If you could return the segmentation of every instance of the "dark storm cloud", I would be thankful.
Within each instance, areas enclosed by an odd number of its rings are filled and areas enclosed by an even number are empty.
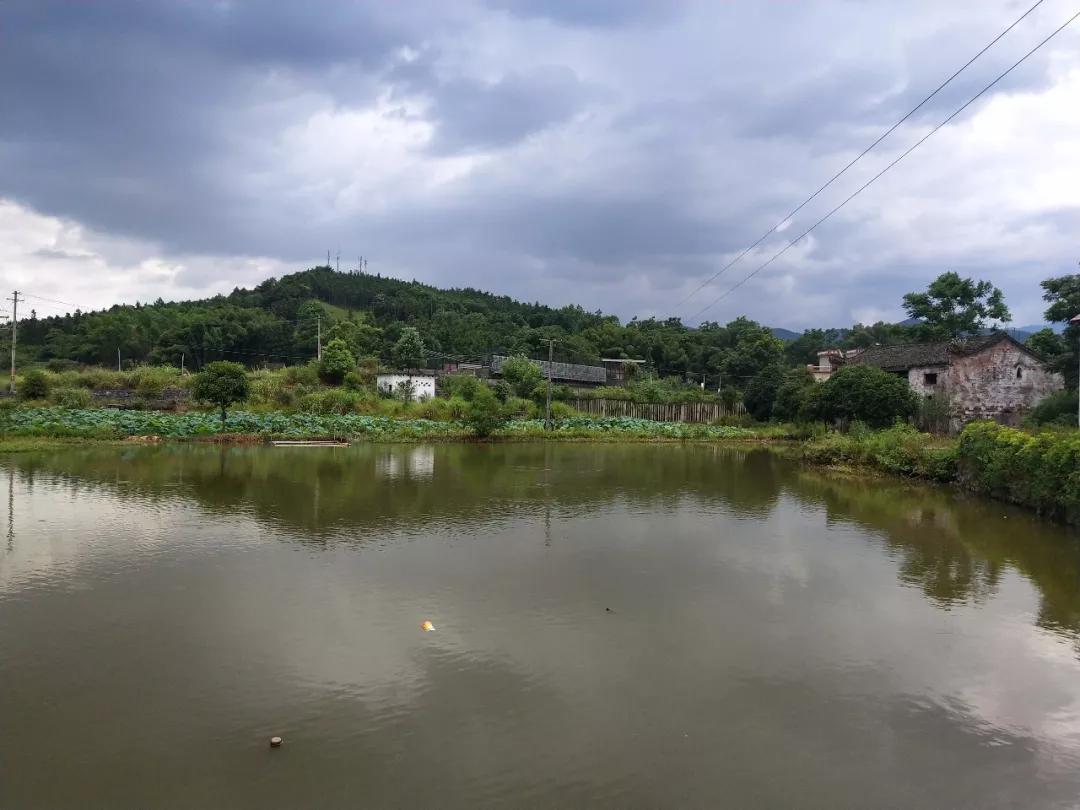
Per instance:
[[[675,288],[708,274],[761,233],[992,37],[1021,10],[1005,6],[976,19],[933,6],[812,3],[782,6],[489,0],[477,4],[257,3],[7,3],[0,13],[0,196],[110,234],[146,239],[173,255],[261,256],[308,264],[330,246],[378,256],[390,269],[437,283],[462,284],[497,277],[501,292],[531,291],[540,278],[570,280],[550,295],[558,304],[573,299],[585,282],[610,286],[601,300],[579,301],[627,314],[666,307],[681,297]],[[862,268],[820,316],[839,323],[861,302],[896,306],[891,281],[875,288],[873,255],[902,253],[871,205],[834,219],[806,249],[790,295],[822,286],[839,265]],[[921,127],[934,124],[1045,33],[1057,11],[1033,18],[912,121]],[[1051,58],[1041,54],[999,90],[1037,92],[1052,86]],[[1068,215],[1030,214],[1054,240],[1074,224]],[[185,271],[192,285],[214,281],[207,265]],[[901,131],[882,153],[891,155],[918,136]],[[617,282],[632,275],[651,287],[633,291]],[[760,297],[739,303],[761,318]],[[803,309],[783,319],[820,317]]]

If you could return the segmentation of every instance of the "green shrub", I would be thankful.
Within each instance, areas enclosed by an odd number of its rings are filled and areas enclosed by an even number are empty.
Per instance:
[[[301,385],[313,387],[319,385],[319,366],[318,362],[314,360],[304,365],[289,366],[282,370],[282,379],[285,384],[294,386]]]
[[[345,388],[356,391],[363,391],[371,389],[370,383],[360,371],[354,369],[345,374],[341,383]]]
[[[319,376],[323,381],[336,385],[341,384],[347,374],[355,370],[356,366],[355,357],[344,340],[337,338],[330,341],[323,350],[321,359],[319,363]]]
[[[466,374],[453,374],[440,378],[439,383],[439,393],[447,398],[456,397],[468,401],[472,401],[478,389],[486,384],[475,376]]]
[[[906,378],[894,375],[874,367],[863,365],[849,365],[839,369],[822,385],[818,403],[821,416],[825,420],[847,424],[858,419],[875,428],[885,428],[900,420],[909,420],[917,411],[917,397],[911,390]]]
[[[477,392],[469,406],[467,423],[477,437],[485,437],[506,424],[508,420],[504,406],[499,401],[493,392],[487,389],[482,389]]]
[[[959,478],[962,484],[975,491],[1012,501],[1073,522],[1080,522],[1080,432],[1056,432],[1045,431],[1034,435],[988,422],[971,423],[961,432],[957,450]]]
[[[35,400],[44,399],[48,396],[50,380],[44,371],[37,369],[32,369],[22,374],[22,380],[17,389],[21,398],[28,400]]]
[[[543,374],[539,365],[521,354],[509,358],[504,362],[500,370],[503,380],[510,386],[517,397],[527,398],[532,396],[537,386],[543,380]]]
[[[90,391],[84,388],[70,388],[56,388],[51,391],[49,397],[50,403],[65,408],[88,408],[93,400]]]
[[[1055,425],[1077,427],[1077,400],[1078,392],[1074,389],[1057,391],[1045,398],[1034,407],[1028,417],[1028,423],[1034,426]]]

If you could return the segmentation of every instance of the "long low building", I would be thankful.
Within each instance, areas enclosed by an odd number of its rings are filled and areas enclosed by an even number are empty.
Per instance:
[[[544,361],[530,359],[530,362],[539,367],[545,378],[548,376],[548,367],[551,366],[551,376],[553,380],[562,383],[578,385],[598,386],[607,384],[607,370],[601,366],[594,366],[556,362],[551,363]],[[494,376],[501,376],[503,367],[509,358],[505,356],[493,355],[491,362],[491,371]]]

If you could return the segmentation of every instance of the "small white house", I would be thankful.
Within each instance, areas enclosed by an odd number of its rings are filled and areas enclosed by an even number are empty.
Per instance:
[[[434,375],[429,374],[405,372],[397,372],[393,373],[377,374],[376,381],[377,387],[380,391],[390,394],[399,394],[403,388],[411,383],[412,387],[411,397],[415,400],[421,401],[433,398],[436,394],[436,380]]]

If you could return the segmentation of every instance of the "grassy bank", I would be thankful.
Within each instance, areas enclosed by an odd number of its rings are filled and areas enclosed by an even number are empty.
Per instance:
[[[335,414],[235,411],[229,413],[223,428],[218,415],[195,410],[181,413],[91,408],[29,407],[11,409],[0,417],[0,436],[20,438],[72,438],[110,440],[152,436],[180,440],[216,439],[226,436],[232,439],[309,439],[342,438],[357,441],[432,441],[474,438],[474,434],[464,421],[451,419],[398,418],[351,413]],[[540,419],[512,419],[491,434],[495,439],[520,440],[551,438],[570,440],[667,440],[671,441],[772,438],[782,437],[785,429],[773,427],[754,429],[736,427],[657,422],[627,418],[594,419],[572,416],[556,420],[554,431],[546,431]]]
[[[846,434],[831,433],[804,441],[794,451],[805,462],[826,466],[868,468],[894,474],[954,484],[965,490],[1030,508],[1043,515],[1080,525],[1080,433],[1074,430],[1051,430],[1035,433],[1004,427],[991,422],[969,424],[956,439],[947,439],[920,433],[911,426],[901,425],[882,431],[855,429]]]

